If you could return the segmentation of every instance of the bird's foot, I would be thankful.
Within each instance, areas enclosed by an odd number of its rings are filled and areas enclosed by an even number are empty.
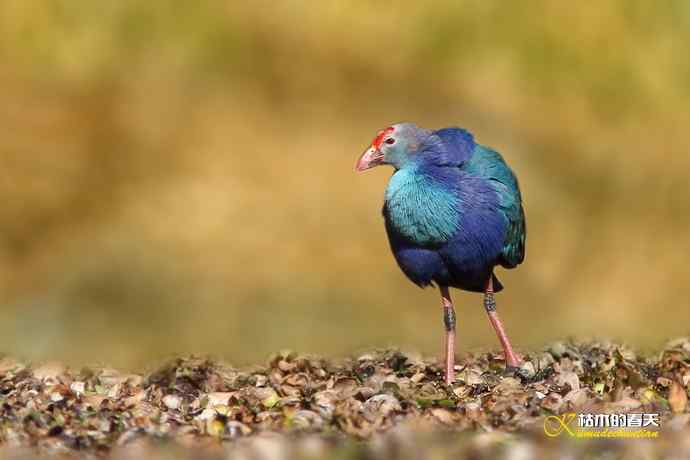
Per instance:
[[[524,361],[523,356],[513,351],[511,347],[504,351],[505,369],[505,374],[515,374],[520,372],[522,365]]]
[[[499,373],[504,376],[512,376],[516,374],[520,369],[519,367],[508,365],[506,365],[506,366],[499,370]]]
[[[450,373],[447,368],[445,372],[444,371],[444,376],[443,381],[446,386],[451,386],[455,381],[455,373],[453,368],[452,367]]]
[[[516,353],[510,348],[506,349],[508,350],[504,350],[504,359],[506,364],[506,368],[517,368],[519,369],[524,361],[522,355]]]
[[[522,366],[522,359],[519,366],[506,365],[503,375],[517,378],[523,383],[530,381],[533,377],[535,373],[528,371],[530,370]]]

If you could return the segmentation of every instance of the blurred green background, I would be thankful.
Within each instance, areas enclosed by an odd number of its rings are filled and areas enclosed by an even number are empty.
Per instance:
[[[529,227],[526,263],[517,270],[499,273],[507,289],[498,298],[499,309],[515,344],[525,349],[565,335],[613,336],[647,347],[689,330],[690,175],[690,2],[613,1],[596,3],[451,1],[411,2],[242,2],[2,0],[0,10],[0,351],[34,359],[61,359],[135,367],[171,353],[209,352],[243,364],[284,348],[334,355],[391,343],[439,355],[443,336],[438,293],[417,288],[404,278],[390,256],[380,211],[389,169],[356,176],[352,165],[379,129],[398,121],[414,121],[425,127],[465,126],[483,143],[502,151],[521,179]],[[476,294],[457,293],[459,348],[498,346]]]

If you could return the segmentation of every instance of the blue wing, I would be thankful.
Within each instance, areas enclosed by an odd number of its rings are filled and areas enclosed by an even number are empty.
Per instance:
[[[499,263],[507,268],[513,268],[522,262],[525,256],[526,226],[524,211],[518,182],[514,174],[499,153],[487,147],[477,145],[471,158],[462,166],[469,174],[488,180],[490,185],[495,191],[498,197],[499,208],[505,220],[506,226],[504,242]]]
[[[496,262],[507,268],[513,268],[522,262],[525,256],[526,225],[520,190],[516,177],[499,153],[489,148],[476,143],[471,133],[461,128],[445,128],[434,132],[427,142],[429,151],[433,153],[428,161],[435,166],[456,167],[462,176],[464,172],[470,177],[485,181],[498,198],[497,206],[504,222],[502,246]],[[468,196],[465,204],[473,202],[486,196],[486,191],[481,184],[475,184],[466,177],[458,179],[460,183],[453,184],[448,181],[448,186],[457,190],[460,195],[460,206],[463,207],[462,193],[469,188],[475,188],[473,196]],[[463,212],[468,217],[467,208]],[[474,231],[485,231],[479,228]],[[478,220],[483,220],[480,214]]]

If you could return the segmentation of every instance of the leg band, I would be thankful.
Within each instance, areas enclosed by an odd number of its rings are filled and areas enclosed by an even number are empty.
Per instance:
[[[496,303],[494,297],[493,292],[487,292],[486,294],[485,292],[484,302],[484,306],[486,311],[488,312],[492,312],[496,310]]]
[[[456,326],[456,321],[455,312],[452,307],[444,307],[444,324],[447,331],[453,331]]]

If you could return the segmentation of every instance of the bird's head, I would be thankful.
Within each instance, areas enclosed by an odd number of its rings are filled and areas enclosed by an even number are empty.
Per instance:
[[[357,162],[355,169],[358,173],[383,164],[387,164],[393,166],[396,170],[402,168],[417,151],[422,141],[432,132],[418,127],[412,123],[399,123],[390,126],[378,132],[368,149],[364,152]]]

